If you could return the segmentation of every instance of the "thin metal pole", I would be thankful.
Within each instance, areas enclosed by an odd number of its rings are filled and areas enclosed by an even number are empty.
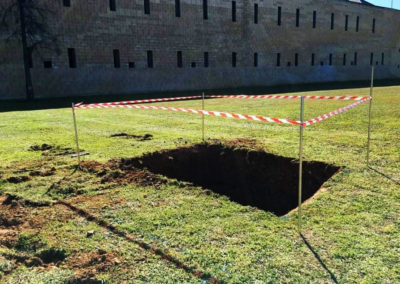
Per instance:
[[[300,131],[299,152],[299,173],[298,194],[298,229],[300,235],[301,233],[301,228],[302,208],[302,188],[303,168],[303,145],[304,117],[304,96],[301,97],[300,116],[300,122],[301,122],[300,127]]]
[[[205,116],[203,111],[202,116],[202,140],[204,144],[205,141]],[[202,110],[204,111],[205,102],[204,101],[204,91],[202,94]]]
[[[366,160],[367,167],[369,167],[370,153],[370,147],[371,129],[372,111],[372,100],[373,96],[374,80],[374,66],[372,66],[371,77],[370,96],[371,98],[369,102],[369,109],[368,114],[369,118],[368,123],[368,131],[367,150],[367,156]]]
[[[80,165],[80,153],[79,144],[78,135],[77,126],[75,110],[74,103],[72,103],[72,108],[73,118],[75,134],[76,147],[78,163],[78,168]]]

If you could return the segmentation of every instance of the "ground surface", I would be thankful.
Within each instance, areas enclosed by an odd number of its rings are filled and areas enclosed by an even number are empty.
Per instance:
[[[118,166],[121,158],[139,157],[146,153],[201,143],[201,116],[175,112],[136,110],[77,110],[81,148],[90,153],[84,160],[82,171],[75,171],[75,160],[70,158],[74,146],[71,110],[67,108],[6,112],[0,113],[0,204],[0,276],[3,283],[83,283],[102,283],[204,283],[209,282],[232,283],[331,283],[400,283],[400,111],[400,87],[375,88],[371,159],[374,170],[365,168],[365,151],[367,123],[367,104],[305,129],[305,160],[323,162],[345,168],[324,184],[324,189],[303,207],[304,217],[303,233],[305,241],[298,236],[296,228],[296,210],[281,217],[254,207],[241,205],[199,186],[154,174],[145,170],[129,169]],[[210,117],[205,118],[205,133],[208,143],[226,144],[234,147],[261,150],[281,156],[296,158],[298,153],[298,127]],[[205,109],[297,119],[299,115],[298,101],[248,100],[206,100]],[[306,101],[306,117],[310,118],[347,104],[342,102]],[[348,89],[306,93],[314,95],[369,95],[369,89]],[[160,105],[201,108],[201,101],[156,103]],[[130,135],[109,137],[121,133]]]

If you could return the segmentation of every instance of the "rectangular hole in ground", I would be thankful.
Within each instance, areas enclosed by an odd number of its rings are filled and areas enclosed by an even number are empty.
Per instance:
[[[238,149],[218,144],[199,144],[191,147],[187,147],[147,154],[139,158],[124,160],[125,166],[132,166],[140,168],[146,168],[152,172],[183,181],[186,181],[211,190],[216,193],[228,196],[231,200],[241,204],[254,206],[281,216],[296,208],[298,203],[298,161],[288,158],[275,155],[261,151],[251,150],[242,148]],[[313,196],[327,180],[333,176],[339,169],[338,167],[320,162],[303,162],[303,201]]]

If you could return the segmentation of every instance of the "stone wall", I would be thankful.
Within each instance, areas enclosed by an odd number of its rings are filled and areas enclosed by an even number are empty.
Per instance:
[[[126,94],[142,92],[196,90],[249,86],[266,86],[270,85],[355,80],[367,80],[370,75],[370,55],[374,53],[373,63],[376,67],[376,78],[400,78],[400,12],[393,10],[333,0],[236,0],[236,21],[232,22],[232,0],[207,0],[208,19],[203,19],[203,0],[180,0],[181,16],[175,17],[175,0],[150,0],[150,14],[144,14],[144,0],[116,0],[116,11],[110,11],[109,0],[71,0],[71,7],[63,7],[63,0],[47,0],[56,14],[49,22],[54,32],[58,34],[62,54],[58,56],[45,50],[34,53],[32,73],[36,97],[106,94]],[[18,43],[13,42],[6,44],[2,42],[0,46],[0,98],[21,98],[25,97],[22,52]],[[75,48],[77,68],[70,68],[67,48]],[[153,51],[154,68],[148,68],[147,51]],[[114,66],[113,50],[119,50],[120,68]],[[177,51],[182,51],[182,69],[177,66]],[[254,4],[258,4],[258,23],[254,22]],[[204,52],[209,56],[209,67],[204,66]],[[232,67],[232,55],[235,51],[237,60],[236,67]],[[44,61],[51,61],[53,68],[44,68]],[[281,25],[278,25],[278,7],[281,7]],[[299,8],[299,26],[296,26],[296,12]],[[313,14],[316,10],[316,27],[313,29]],[[254,53],[257,53],[258,65],[254,66]],[[355,31],[357,18],[359,16],[359,31]],[[277,66],[277,53],[280,53],[280,66]],[[375,33],[372,32],[373,19],[375,19]],[[345,31],[346,15],[348,16],[348,27]],[[334,18],[333,30],[331,21],[332,13]],[[357,64],[353,61],[357,51]],[[346,53],[346,66],[342,64]],[[314,66],[312,66],[312,54],[314,54]],[[382,64],[382,53],[384,53],[384,64]],[[296,67],[296,53],[298,58]]]

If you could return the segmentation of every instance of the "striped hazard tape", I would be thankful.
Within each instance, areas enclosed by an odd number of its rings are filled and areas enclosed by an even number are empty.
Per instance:
[[[210,95],[205,97],[210,98],[228,98],[247,99],[299,99],[303,96],[293,95]],[[351,96],[304,96],[305,99],[326,100],[351,100],[360,101],[369,97]]]
[[[140,100],[132,100],[124,101],[112,102],[100,103],[84,104],[80,103],[75,105],[76,108],[86,108],[89,106],[102,106],[123,105],[138,104],[145,103],[162,102],[171,101],[186,100],[195,99],[199,99],[203,97],[199,95],[195,95],[197,96],[174,97],[168,98],[144,99]]]
[[[122,108],[133,109],[156,110],[163,110],[197,114],[210,116],[223,117],[237,119],[284,124],[301,125],[301,121],[271,117],[267,117],[259,115],[252,115],[223,112],[203,110],[189,108],[146,105],[130,104],[126,102],[86,104],[79,103],[74,105],[74,108],[79,109],[95,109]],[[349,105],[319,116],[307,121],[303,122],[303,127],[309,126],[349,110],[358,106],[372,99],[371,97],[324,97],[326,98],[340,100],[356,100],[356,102]],[[189,97],[184,97],[161,99],[154,99],[131,101],[136,103],[145,102],[152,102],[164,100],[183,99],[197,98],[202,96],[193,96]],[[310,99],[320,99],[321,96],[310,96]],[[240,97],[239,95],[234,97]]]
[[[202,110],[189,108],[175,107],[156,106],[136,105],[81,105],[76,108],[85,109],[89,109],[120,108],[136,109],[155,110],[163,110],[179,112],[190,113],[211,116],[231,118],[235,119],[250,120],[256,121],[277,123],[281,124],[285,124],[300,125],[302,122],[288,119],[283,119],[272,117],[268,117],[257,115],[238,114],[234,113],[223,112]]]
[[[304,126],[308,126],[322,121],[330,117],[340,114],[356,107],[372,99],[371,97],[366,97],[362,100],[361,100],[349,105],[330,112],[326,114],[321,115],[305,122],[304,125]]]
[[[112,102],[98,103],[86,104],[80,103],[75,105],[76,108],[83,108],[89,106],[94,106],[101,105],[99,106],[120,105],[126,105],[147,103],[162,102],[174,101],[183,100],[189,100],[200,99],[203,97],[200,95],[196,95],[194,96],[188,96],[165,98],[148,99],[136,100],[132,100]],[[208,95],[204,97],[209,99],[218,98],[223,98],[246,99],[300,99],[302,96],[292,95]],[[351,96],[304,96],[305,99],[324,100],[349,100],[360,101],[369,97]]]

